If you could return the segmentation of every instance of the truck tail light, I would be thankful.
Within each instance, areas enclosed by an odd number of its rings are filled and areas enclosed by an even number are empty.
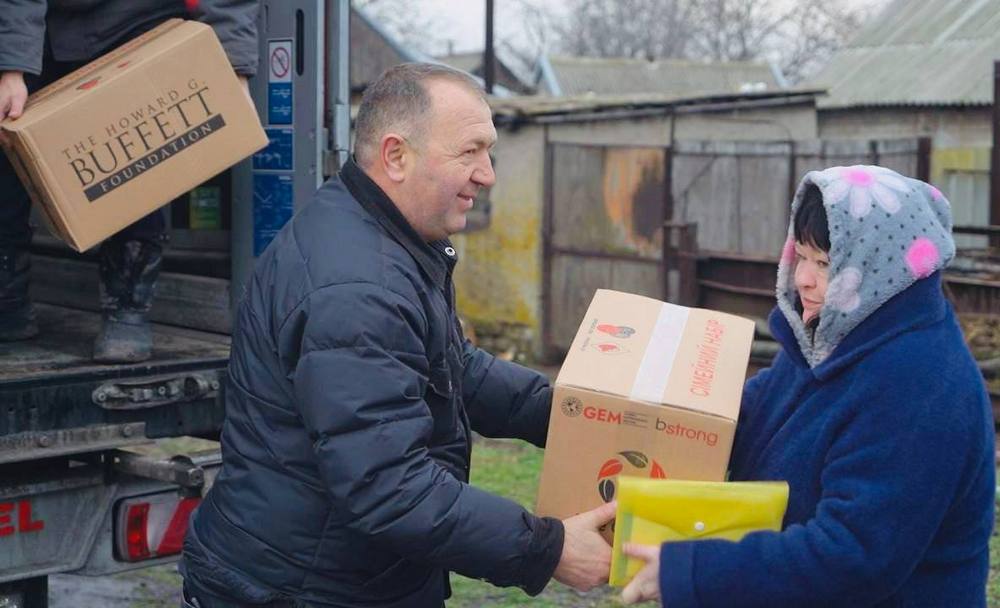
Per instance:
[[[149,507],[149,503],[137,503],[128,506],[126,517],[127,558],[131,561],[145,559],[150,556],[147,535]]]
[[[145,496],[122,500],[117,507],[115,543],[119,559],[131,562],[177,554],[181,552],[190,514],[202,499],[195,497],[182,498],[173,493]]]

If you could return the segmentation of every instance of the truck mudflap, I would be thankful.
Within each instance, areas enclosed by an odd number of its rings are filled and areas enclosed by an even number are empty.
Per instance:
[[[106,484],[103,471],[96,465],[71,467],[55,473],[37,475],[38,481],[0,485],[0,582],[75,570],[83,567],[103,521],[107,518],[118,488],[117,484]]]
[[[0,482],[0,583],[64,572],[87,575],[103,575],[177,560],[190,514],[214,479],[222,457],[217,450],[189,457],[176,457],[159,461],[115,451],[90,456],[89,461],[56,460],[46,466],[42,463],[27,467]]]

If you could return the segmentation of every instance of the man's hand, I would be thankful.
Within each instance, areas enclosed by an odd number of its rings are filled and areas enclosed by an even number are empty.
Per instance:
[[[599,532],[599,528],[614,519],[617,504],[613,502],[564,520],[564,543],[560,561],[554,573],[554,578],[560,582],[581,591],[586,591],[608,582],[611,560],[611,548]]]
[[[0,122],[8,117],[15,119],[21,116],[28,95],[22,72],[18,71],[5,71],[0,74]]]
[[[624,589],[622,593],[622,599],[625,604],[632,604],[645,601],[660,599],[659,574],[659,565],[660,547],[630,543],[626,543],[622,549],[623,553],[629,557],[642,560],[647,563],[636,575]]]
[[[0,74],[0,123],[7,117],[14,119],[21,117],[28,95],[22,72],[18,71],[5,71]],[[8,143],[6,133],[0,128],[0,146]]]

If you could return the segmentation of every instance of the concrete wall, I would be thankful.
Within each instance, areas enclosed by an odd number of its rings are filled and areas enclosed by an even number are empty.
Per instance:
[[[963,108],[900,108],[876,109],[820,110],[818,116],[821,137],[828,139],[876,138],[924,136],[932,138],[931,180],[950,200],[956,225],[989,225],[989,160],[992,143],[992,107],[968,107]],[[977,248],[986,246],[987,238],[972,236],[956,236],[956,244],[961,248]]]
[[[805,105],[722,112],[683,114],[678,117],[675,138],[681,140],[751,141],[756,142],[780,140],[801,140],[816,139],[818,135],[817,115],[814,106]]]
[[[816,113],[812,105],[734,111],[677,114],[674,138],[679,140],[759,141],[816,139],[818,130]],[[549,126],[551,142],[620,145],[670,145],[671,116],[657,116],[644,118],[621,119],[555,124]]]
[[[501,131],[494,155],[498,179],[489,196],[492,206],[489,227],[483,230],[457,235],[452,239],[460,258],[455,275],[458,311],[467,319],[478,325],[484,322],[520,325],[537,331],[540,320],[542,258],[541,246],[544,180],[544,130],[540,128],[525,128],[513,133]]]
[[[546,129],[551,142],[637,146],[667,146],[670,141],[670,116],[644,117],[543,125],[535,124],[522,125],[516,130],[500,128],[494,154],[498,179],[490,194],[492,207],[489,228],[454,236],[453,241],[461,257],[455,276],[459,312],[477,327],[517,327],[528,342],[529,357],[539,355],[542,306],[542,234]],[[810,105],[788,107],[678,115],[675,134],[677,139],[758,141],[763,140],[815,139],[817,133],[815,109]]]
[[[825,139],[879,139],[931,136],[935,148],[975,147],[990,146],[992,142],[991,117],[992,109],[988,107],[968,107],[964,108],[932,108],[928,109],[912,108],[818,110],[819,137]]]
[[[669,118],[662,116],[649,117],[567,123],[551,124],[546,127],[535,125],[526,128],[540,130],[548,127],[549,137],[551,142],[608,145],[668,146],[670,138],[670,123]],[[500,139],[504,138],[501,132]]]
[[[989,225],[990,189],[990,157],[991,147],[934,148],[932,155],[932,171],[931,180],[946,196],[950,202],[955,225],[976,226]],[[984,248],[989,244],[986,236],[955,235],[955,242],[958,247],[975,249]]]

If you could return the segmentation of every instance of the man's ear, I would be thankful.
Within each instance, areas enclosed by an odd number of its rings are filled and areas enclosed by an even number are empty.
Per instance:
[[[389,179],[395,182],[402,182],[405,177],[408,163],[411,163],[411,152],[404,138],[396,133],[388,133],[381,138],[380,145],[380,158],[386,174]]]

